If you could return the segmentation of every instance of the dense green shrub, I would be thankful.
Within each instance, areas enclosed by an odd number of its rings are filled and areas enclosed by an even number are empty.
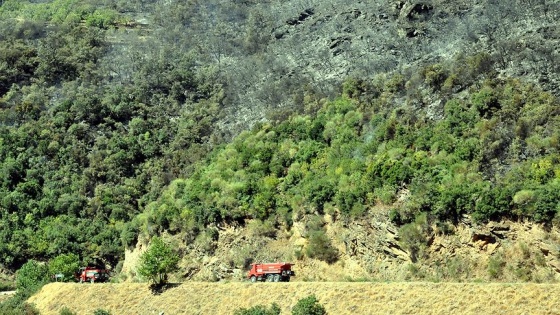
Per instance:
[[[60,24],[73,24],[78,23],[84,20],[88,26],[102,27],[105,28],[115,23],[119,15],[116,11],[108,8],[96,8],[86,1],[74,0],[55,0],[48,3],[28,1],[22,1],[4,0],[0,8],[0,16],[7,18],[16,18],[16,17],[34,20],[45,21]]]
[[[110,315],[112,314],[108,311],[103,309],[96,309],[93,314],[94,315]]]
[[[296,304],[292,309],[292,315],[322,315],[327,314],[325,308],[322,306],[314,295],[312,295],[305,298],[299,300]]]
[[[26,263],[17,271],[16,278],[16,286],[17,290],[23,294],[31,295],[42,287],[46,283],[50,280],[48,273],[48,269],[47,265],[33,260],[31,260]]]
[[[559,184],[557,180],[554,184],[544,186],[536,191],[537,195],[536,200],[534,203],[534,209],[531,214],[533,219],[538,222],[550,222],[554,218],[557,213],[560,213],[560,195]]]
[[[481,117],[488,118],[492,116],[494,112],[500,109],[501,105],[499,103],[498,98],[493,94],[495,93],[492,88],[488,87],[483,87],[480,91],[473,94],[471,98],[471,101],[474,107],[479,113]]]
[[[103,10],[97,10],[86,17],[85,20],[86,25],[93,26],[105,29],[115,24],[117,19],[117,13],[114,11],[105,9]]]
[[[510,212],[512,203],[513,194],[505,187],[492,187],[480,192],[480,196],[477,201],[474,208],[473,217],[475,220],[484,221],[496,219],[505,214],[506,215]]]
[[[267,306],[259,305],[249,308],[244,308],[238,309],[234,311],[234,315],[279,315],[281,311],[280,307],[275,303],[273,303],[270,307],[270,308],[265,307]]]
[[[67,307],[63,307],[59,312],[59,315],[77,315],[77,313],[72,311],[72,310]]]

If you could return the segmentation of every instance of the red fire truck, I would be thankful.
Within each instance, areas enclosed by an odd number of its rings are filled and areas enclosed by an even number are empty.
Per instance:
[[[289,282],[291,276],[295,276],[295,272],[290,269],[294,264],[292,263],[280,262],[278,263],[264,263],[260,264],[256,263],[251,265],[252,267],[248,273],[247,277],[252,282],[260,281],[275,282]]]
[[[105,282],[109,280],[109,274],[107,270],[95,267],[81,267],[76,274],[76,280],[81,283],[88,281],[92,283],[97,282]]]

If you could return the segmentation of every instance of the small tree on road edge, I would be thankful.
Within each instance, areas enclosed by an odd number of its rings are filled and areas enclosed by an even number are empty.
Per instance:
[[[74,280],[74,276],[75,272],[79,269],[79,256],[73,253],[69,254],[62,254],[56,257],[49,261],[48,266],[49,274],[51,277],[60,274],[64,275],[62,281],[69,281]]]
[[[156,285],[162,285],[166,283],[167,279],[167,274],[178,269],[179,256],[173,251],[171,247],[158,237],[154,237],[148,249],[140,256],[140,265],[138,269],[138,272],[142,277],[150,279],[151,282]]]

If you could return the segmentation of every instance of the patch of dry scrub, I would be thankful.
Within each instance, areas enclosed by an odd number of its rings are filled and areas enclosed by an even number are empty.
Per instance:
[[[37,294],[29,299],[45,315],[56,315],[64,306],[79,314],[93,314],[94,310],[101,308],[108,310],[113,314],[159,314],[163,311],[165,315],[182,314],[233,314],[235,309],[261,304],[269,305],[275,301],[282,309],[282,314],[290,314],[291,309],[299,299],[314,294],[330,314],[528,314],[558,314],[560,310],[560,286],[549,284],[439,283],[399,283],[305,282],[277,283],[210,283],[188,282],[157,295],[152,295],[147,284],[73,284],[53,283],[46,286]]]

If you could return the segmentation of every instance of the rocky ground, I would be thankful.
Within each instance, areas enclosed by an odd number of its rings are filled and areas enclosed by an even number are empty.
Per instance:
[[[181,272],[175,275],[175,281],[243,281],[250,262],[294,261],[297,275],[292,281],[427,281],[484,281],[515,282],[519,281],[554,282],[560,280],[560,231],[556,228],[525,222],[492,222],[485,224],[476,224],[468,217],[463,217],[457,225],[447,224],[418,226],[422,231],[422,237],[415,238],[408,235],[400,235],[399,230],[389,219],[389,209],[379,208],[371,211],[367,219],[347,221],[328,215],[321,217],[321,223],[333,247],[338,254],[335,262],[330,263],[309,257],[305,253],[309,240],[309,218],[302,217],[290,230],[270,231],[263,232],[262,224],[249,222],[245,227],[235,226],[217,226],[217,235],[211,239],[198,238],[187,245],[182,241],[184,236],[177,235],[168,238],[184,256],[181,262]],[[135,270],[139,255],[147,246],[141,241],[135,250],[127,250],[122,279],[135,280]]]

